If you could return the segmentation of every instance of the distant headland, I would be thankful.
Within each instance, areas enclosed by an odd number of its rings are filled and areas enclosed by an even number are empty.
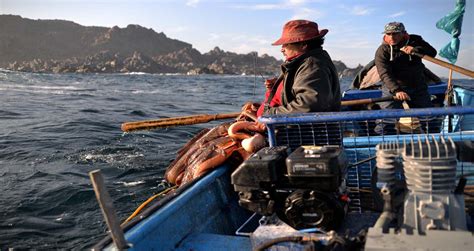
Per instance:
[[[135,72],[158,73],[203,74],[220,74],[253,75],[254,73],[266,75],[275,75],[278,71],[282,61],[266,54],[260,55],[255,52],[240,54],[224,51],[217,47],[206,53],[202,54],[188,43],[174,39],[169,38],[162,32],[158,33],[153,30],[137,25],[129,25],[125,28],[111,27],[82,26],[71,21],[59,20],[33,20],[14,15],[0,15],[0,68],[17,71],[48,73],[122,73]],[[349,68],[341,61],[334,61],[340,76],[349,77],[355,76],[362,66],[353,69]]]

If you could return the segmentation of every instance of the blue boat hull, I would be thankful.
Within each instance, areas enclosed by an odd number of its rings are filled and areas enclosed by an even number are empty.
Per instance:
[[[178,249],[189,250],[192,246],[192,250],[251,250],[250,238],[235,236],[235,232],[251,214],[251,213],[238,206],[236,195],[230,183],[230,169],[226,166],[221,166],[198,180],[180,189],[174,194],[170,194],[166,202],[143,213],[150,216],[140,221],[137,219],[125,226],[126,231],[125,236],[128,243],[132,244],[131,250],[174,250]],[[93,249],[100,250],[110,243],[110,238],[106,238]],[[108,248],[113,248],[109,245]]]

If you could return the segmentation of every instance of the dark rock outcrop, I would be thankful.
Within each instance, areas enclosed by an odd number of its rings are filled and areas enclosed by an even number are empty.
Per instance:
[[[362,71],[363,66],[359,64],[356,68],[348,68],[344,63],[340,61],[334,60],[333,62],[335,66],[340,78],[346,77],[350,77],[351,78],[356,76],[361,69]]]
[[[125,73],[134,72],[157,73],[175,73],[176,69],[158,63],[139,52],[135,52],[129,57],[124,57],[117,53],[113,54],[107,51],[103,51],[93,56],[88,56],[83,59],[74,58],[65,60],[45,60],[37,59],[20,63],[16,62],[9,65],[7,69],[19,71],[33,72],[48,73],[46,72],[59,73]]]
[[[277,72],[282,61],[276,59],[265,54],[259,57],[257,52],[253,52],[246,54],[240,54],[224,51],[217,47],[213,48],[215,49],[203,54],[192,48],[185,48],[176,52],[154,58],[157,62],[174,68],[178,71],[190,74],[200,74],[204,73],[209,74],[230,74],[249,75],[254,73],[268,75],[273,75]]]

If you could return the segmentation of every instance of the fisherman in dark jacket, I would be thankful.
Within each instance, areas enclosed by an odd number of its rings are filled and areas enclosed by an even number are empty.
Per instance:
[[[408,34],[402,22],[392,22],[385,25],[383,42],[376,51],[375,58],[375,63],[380,77],[383,82],[382,90],[384,95],[389,96],[394,96],[396,100],[392,102],[386,102],[381,104],[381,108],[392,109],[397,109],[402,108],[402,101],[406,101],[411,108],[420,108],[432,106],[424,74],[425,67],[420,58],[411,54],[415,52],[434,57],[436,56],[436,50],[418,35]]]
[[[379,104],[382,109],[403,109],[402,103],[406,102],[409,108],[421,108],[432,107],[430,96],[428,90],[427,82],[424,75],[425,67],[420,57],[412,55],[413,52],[419,53],[433,57],[436,57],[436,50],[418,35],[408,34],[402,22],[392,22],[385,25],[383,41],[377,50],[375,56],[375,64],[380,77],[383,82],[382,89],[383,96],[394,96],[395,101],[385,102]],[[381,120],[376,120],[375,132],[379,134],[384,134],[396,132],[394,126],[397,121]]]
[[[341,100],[340,86],[337,71],[328,53],[321,47],[324,41],[324,37],[328,31],[327,29],[319,30],[317,23],[305,20],[294,20],[286,23],[283,29],[281,38],[274,42],[272,45],[282,45],[281,51],[285,57],[285,61],[281,68],[281,73],[280,77],[266,82],[267,89],[266,98],[256,115],[308,112],[318,112],[339,111]]]

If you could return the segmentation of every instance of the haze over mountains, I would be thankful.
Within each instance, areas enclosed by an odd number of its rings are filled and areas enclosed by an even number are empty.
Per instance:
[[[278,72],[281,61],[265,54],[260,56],[255,52],[244,54],[223,51],[217,47],[206,53],[202,54],[188,43],[174,39],[169,38],[162,32],[158,33],[153,30],[137,25],[129,25],[125,28],[111,27],[82,26],[71,21],[59,20],[34,20],[12,15],[0,15],[0,67],[18,71],[65,73],[69,72],[88,73],[142,72],[153,73],[212,74],[255,74],[274,75]],[[349,69],[341,61],[333,61],[341,76],[352,76],[361,68]]]

